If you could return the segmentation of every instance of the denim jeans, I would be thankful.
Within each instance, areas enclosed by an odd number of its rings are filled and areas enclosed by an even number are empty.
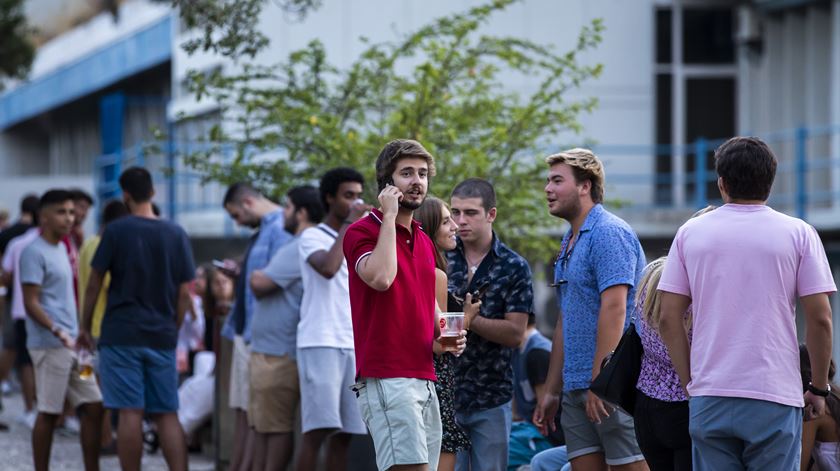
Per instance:
[[[560,446],[543,451],[534,456],[531,461],[530,467],[531,471],[567,471],[571,469],[571,465],[568,460],[566,448],[565,446]]]
[[[512,419],[511,401],[500,406],[486,410],[464,413],[460,412],[456,413],[456,420],[472,441],[470,450],[459,452],[457,456],[456,471],[492,471],[505,470],[507,466]]]
[[[692,440],[693,471],[764,470],[797,470],[800,465],[802,425],[802,409],[762,400],[711,396],[700,396],[689,399],[690,419],[689,429]]]

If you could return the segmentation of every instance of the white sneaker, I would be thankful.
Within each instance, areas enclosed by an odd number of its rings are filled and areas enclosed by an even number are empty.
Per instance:
[[[17,421],[29,429],[32,430],[34,426],[37,416],[37,411],[34,409],[28,412],[24,412],[18,417]]]
[[[71,435],[78,435],[80,432],[80,423],[77,417],[71,416],[65,418],[63,428],[64,432]]]

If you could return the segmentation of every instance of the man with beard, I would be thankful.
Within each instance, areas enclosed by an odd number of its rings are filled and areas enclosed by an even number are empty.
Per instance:
[[[295,359],[296,339],[303,289],[299,251],[300,234],[321,220],[323,212],[317,189],[311,186],[302,186],[291,189],[287,194],[284,209],[285,230],[296,237],[279,249],[264,269],[254,271],[249,280],[249,284],[257,299],[252,325],[252,339],[249,369],[250,377],[250,390],[248,420],[255,434],[253,470],[262,471],[285,469],[291,460],[294,443],[293,434],[299,400],[298,368]]]
[[[255,305],[255,296],[248,282],[251,275],[255,270],[264,268],[278,249],[292,239],[292,235],[284,230],[284,220],[282,208],[267,198],[247,182],[239,182],[231,185],[226,192],[223,202],[223,206],[233,220],[242,226],[249,227],[257,230],[251,237],[241,268],[230,274],[236,275],[235,286],[235,304],[221,332],[223,336],[234,342],[230,381],[229,404],[236,414],[235,432],[236,440],[234,444],[230,469],[234,471],[251,469],[253,438],[253,430],[249,429],[247,416],[249,393],[249,378],[248,365],[250,360],[251,322]]]
[[[351,168],[336,168],[324,173],[320,183],[320,200],[327,213],[324,222],[301,233],[299,248],[304,293],[297,330],[297,356],[301,397],[301,421],[303,437],[296,469],[304,471],[318,468],[317,461],[322,444],[329,439],[326,457],[328,469],[337,469],[345,464],[349,444],[352,434],[364,434],[365,430],[358,407],[349,388],[354,382],[356,364],[355,360],[347,267],[342,250],[342,246],[348,227],[371,208],[360,200],[363,191],[364,179],[361,174]]]
[[[492,229],[497,213],[495,192],[491,182],[477,178],[470,178],[458,184],[451,193],[451,214],[458,227],[458,240],[456,249],[448,253],[449,292],[465,298],[467,293],[485,292],[479,314],[470,320],[468,341],[471,346],[455,364],[456,377],[455,400],[456,419],[470,437],[472,449],[458,453],[456,470],[490,471],[507,468],[509,441],[512,424],[513,372],[511,364],[512,351],[520,345],[525,335],[529,314],[533,312],[533,291],[531,271],[526,260],[503,243]]]
[[[560,252],[555,263],[555,274],[552,286],[556,287],[561,315],[556,325],[545,393],[534,414],[534,422],[544,433],[554,429],[554,418],[562,395],[561,424],[565,435],[568,454],[573,470],[641,470],[646,470],[647,466],[636,441],[633,418],[605,403],[588,390],[591,382],[599,373],[603,359],[617,344],[629,321],[636,285],[641,276],[645,263],[644,253],[637,237],[628,224],[603,208],[604,171],[601,161],[588,149],[572,149],[546,158],[549,169],[545,191],[550,215],[567,220],[571,227],[562,240]]]
[[[350,295],[358,381],[353,387],[360,408],[373,440],[379,469],[436,470],[440,452],[442,429],[439,406],[433,383],[436,379],[433,363],[432,343],[440,333],[436,318],[435,281],[435,249],[433,243],[413,218],[413,213],[426,198],[430,177],[435,174],[434,157],[417,141],[397,139],[388,143],[376,159],[379,207],[347,229],[343,246],[349,270]]]

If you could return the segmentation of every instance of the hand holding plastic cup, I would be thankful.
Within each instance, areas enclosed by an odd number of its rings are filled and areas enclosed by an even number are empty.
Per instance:
[[[79,374],[79,378],[83,380],[87,380],[93,376],[93,362],[94,358],[93,353],[86,349],[80,349],[78,352]]]
[[[444,312],[440,314],[440,328],[441,334],[438,340],[441,345],[448,351],[453,351],[457,350],[457,342],[462,333],[464,325],[464,312]]]

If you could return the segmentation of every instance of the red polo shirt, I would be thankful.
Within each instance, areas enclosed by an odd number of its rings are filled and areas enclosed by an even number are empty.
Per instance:
[[[345,235],[343,246],[349,272],[349,287],[354,335],[357,375],[362,377],[385,378],[415,378],[436,381],[433,363],[432,345],[434,337],[435,295],[434,245],[416,221],[412,221],[412,232],[398,224],[396,228],[397,270],[396,278],[388,290],[381,292],[369,287],[356,272],[357,263],[365,256],[371,254],[377,243],[382,222],[382,211],[375,210],[349,227]]]

